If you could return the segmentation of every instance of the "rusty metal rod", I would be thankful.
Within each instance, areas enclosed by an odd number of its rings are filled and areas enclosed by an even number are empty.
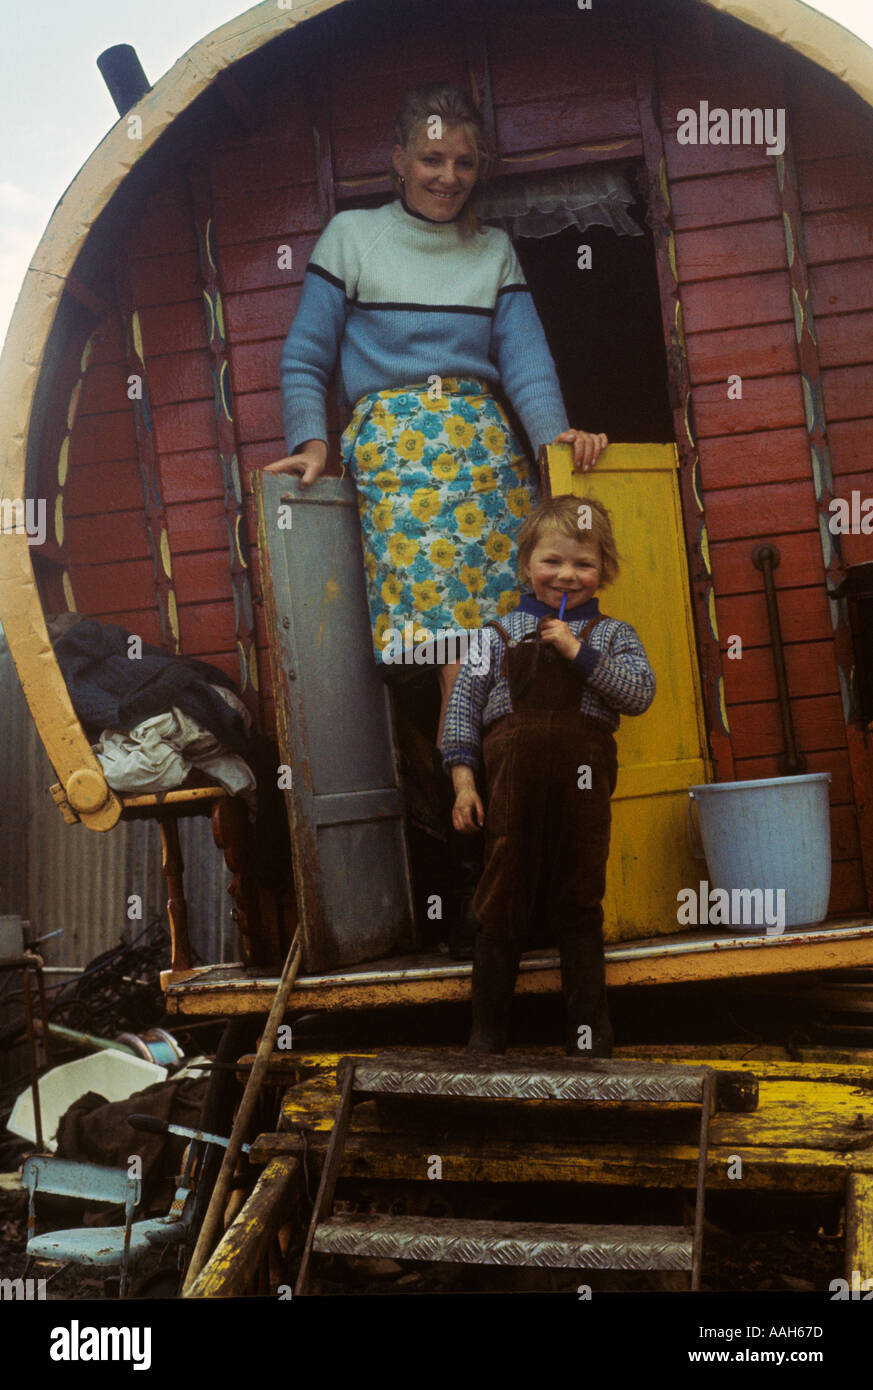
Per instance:
[[[31,1073],[31,1085],[33,1100],[34,1120],[37,1148],[40,1152],[44,1149],[42,1124],[34,1027],[30,987],[30,972],[26,966],[23,970],[24,982],[23,988],[27,1039]]]
[[[774,544],[764,544],[757,547],[752,554],[753,565],[762,572],[773,655],[778,698],[785,748],[778,760],[780,771],[789,775],[803,773],[806,768],[806,757],[797,748],[788,686],[783,643],[773,571],[780,564],[780,552]]]
[[[302,934],[299,926],[293,938],[251,1072],[247,1081],[221,1166],[187,1271],[182,1296],[190,1296],[197,1277],[208,1260],[219,1235],[219,1226],[248,1123],[254,1111],[262,1082],[267,1071],[280,1024],[285,1013],[302,958]]]

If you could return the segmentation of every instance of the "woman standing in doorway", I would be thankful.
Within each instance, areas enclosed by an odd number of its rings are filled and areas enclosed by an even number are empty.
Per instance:
[[[591,468],[607,443],[605,435],[570,429],[546,338],[510,239],[504,231],[479,224],[472,196],[490,164],[480,115],[463,92],[449,85],[434,85],[406,92],[396,121],[391,178],[399,197],[378,209],[340,211],[327,223],[310,256],[299,305],[281,356],[281,386],[287,454],[267,471],[299,474],[305,488],[323,472],[327,457],[326,388],[338,357],[345,404],[354,408],[342,439],[342,458],[357,484],[375,661],[384,666],[397,659],[398,644],[417,646],[437,632],[462,634],[517,606],[515,537],[539,497],[537,472],[492,390],[500,386],[523,424],[534,458],[542,443],[571,442],[577,469]],[[442,704],[437,742],[459,663],[445,659],[439,664]]]

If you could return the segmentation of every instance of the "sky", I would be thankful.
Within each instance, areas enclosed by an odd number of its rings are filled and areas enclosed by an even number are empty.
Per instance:
[[[55,206],[72,179],[116,119],[115,109],[95,62],[99,53],[112,45],[129,42],[136,50],[150,83],[154,84],[188,48],[209,32],[251,7],[238,0],[149,0],[146,4],[124,5],[117,0],[41,0],[34,6],[19,0],[0,0],[3,42],[0,46],[0,343],[4,338],[27,266]],[[873,0],[824,0],[816,7],[873,46]]]

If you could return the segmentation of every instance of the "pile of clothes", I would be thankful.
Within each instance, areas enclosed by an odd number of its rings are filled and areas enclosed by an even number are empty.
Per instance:
[[[180,787],[196,768],[222,786],[231,795],[243,795],[254,813],[255,776],[244,755],[248,751],[252,720],[231,679],[217,667],[152,646],[120,627],[68,613],[47,620],[49,634],[76,713],[87,732],[110,787],[122,793],[155,793]]]

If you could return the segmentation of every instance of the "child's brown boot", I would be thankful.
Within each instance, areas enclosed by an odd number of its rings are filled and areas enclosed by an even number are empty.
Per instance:
[[[566,1011],[566,1053],[582,1060],[611,1057],[614,1039],[608,1011],[605,987],[605,972],[602,933],[588,931],[564,931],[560,937],[560,949],[562,982]],[[590,1047],[586,1046],[589,1034],[580,1032],[586,1026],[591,1029]]]
[[[466,1051],[501,1054],[506,1052],[512,1002],[521,949],[512,939],[504,937],[493,931],[487,932],[480,930],[476,933],[472,982],[472,1030]]]

